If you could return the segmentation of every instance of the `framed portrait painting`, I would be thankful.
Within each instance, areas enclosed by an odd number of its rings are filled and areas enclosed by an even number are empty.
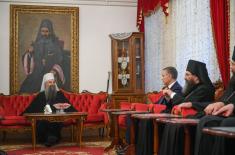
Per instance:
[[[54,73],[58,87],[68,91],[79,92],[79,64],[78,60],[79,54],[79,8],[75,7],[45,6],[19,5],[10,5],[10,94],[19,93],[32,93],[39,92],[41,88],[42,80],[44,74],[50,72]]]

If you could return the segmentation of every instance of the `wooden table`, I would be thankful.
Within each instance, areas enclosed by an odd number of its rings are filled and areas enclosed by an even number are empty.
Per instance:
[[[217,136],[221,136],[229,138],[235,138],[235,127],[212,127],[208,128],[204,128],[203,131],[203,132],[208,134]]]
[[[154,147],[153,153],[156,154],[157,154],[158,148],[158,127],[154,120],[158,118],[177,118],[182,117],[178,115],[174,115],[167,113],[162,113],[158,114],[154,113],[148,113],[146,114],[134,114],[131,116],[132,120],[131,127],[130,144],[129,146],[126,154],[136,155],[135,154],[135,128],[134,123],[135,119],[144,120],[151,120],[153,121],[154,129],[154,140],[153,149]]]
[[[36,122],[39,120],[46,120],[52,122],[63,122],[67,120],[72,119],[76,120],[76,126],[78,131],[77,132],[76,137],[76,141],[79,146],[81,145],[81,140],[83,128],[83,122],[86,118],[87,117],[87,113],[83,112],[71,112],[69,113],[54,113],[50,114],[38,113],[25,113],[24,115],[27,119],[31,121],[32,133],[32,145],[34,150],[35,150],[36,140]]]
[[[121,115],[130,115],[135,114],[148,113],[148,111],[122,111],[118,112],[112,112],[111,114],[113,115],[114,119],[114,137],[110,145],[111,146],[106,147],[105,150],[106,151],[107,151],[113,148],[118,145],[121,145],[122,143],[122,142],[119,136],[118,118]]]
[[[114,112],[130,111],[132,110],[129,109],[102,109],[101,112],[106,112],[107,113],[108,119],[109,121],[107,131],[108,129],[107,134],[108,138],[109,136],[110,138],[110,135],[114,135],[114,134],[109,131],[113,131],[112,132],[114,131],[113,127],[114,129],[114,123],[111,113]],[[111,136],[111,138],[112,137],[114,136]]]
[[[165,119],[164,117],[163,119],[159,118],[161,119],[156,119],[156,122],[164,123],[179,124],[183,126],[184,128],[185,137],[184,140],[184,155],[190,155],[191,149],[190,150],[191,144],[191,140],[189,128],[191,126],[196,126],[198,124],[199,120],[200,119],[195,119],[179,118]]]

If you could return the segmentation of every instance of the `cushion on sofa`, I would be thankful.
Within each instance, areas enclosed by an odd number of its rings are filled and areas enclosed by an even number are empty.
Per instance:
[[[85,123],[97,122],[101,122],[104,121],[104,115],[102,114],[90,114],[89,116],[88,114],[86,121],[85,119]]]
[[[30,125],[31,123],[27,120],[26,119],[24,116],[4,116],[2,120],[0,120],[0,125],[12,126],[19,125]]]

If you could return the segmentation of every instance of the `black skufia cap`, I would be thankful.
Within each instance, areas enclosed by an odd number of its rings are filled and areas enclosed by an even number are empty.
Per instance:
[[[193,74],[197,76],[198,77],[200,77],[199,72],[199,70],[203,69],[203,71],[205,67],[206,69],[206,64],[202,62],[194,60],[189,60],[188,63],[186,71],[188,71]]]
[[[208,72],[206,66],[206,64],[202,62],[194,60],[189,60],[186,71],[188,71],[193,74],[197,76],[200,80],[200,82],[205,84],[213,86],[212,85],[212,83],[209,77]]]

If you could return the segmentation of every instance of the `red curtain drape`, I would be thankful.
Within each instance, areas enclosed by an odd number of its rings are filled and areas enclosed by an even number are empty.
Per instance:
[[[226,87],[230,78],[230,72],[229,53],[229,0],[210,0],[211,17],[213,30],[214,35],[214,39],[217,56],[217,58],[222,79],[223,82],[225,87]]]
[[[144,32],[144,16],[148,16],[153,12],[154,12],[158,5],[160,4],[162,8],[165,15],[168,16],[168,4],[169,0],[138,0],[137,7],[137,26],[140,32]]]

